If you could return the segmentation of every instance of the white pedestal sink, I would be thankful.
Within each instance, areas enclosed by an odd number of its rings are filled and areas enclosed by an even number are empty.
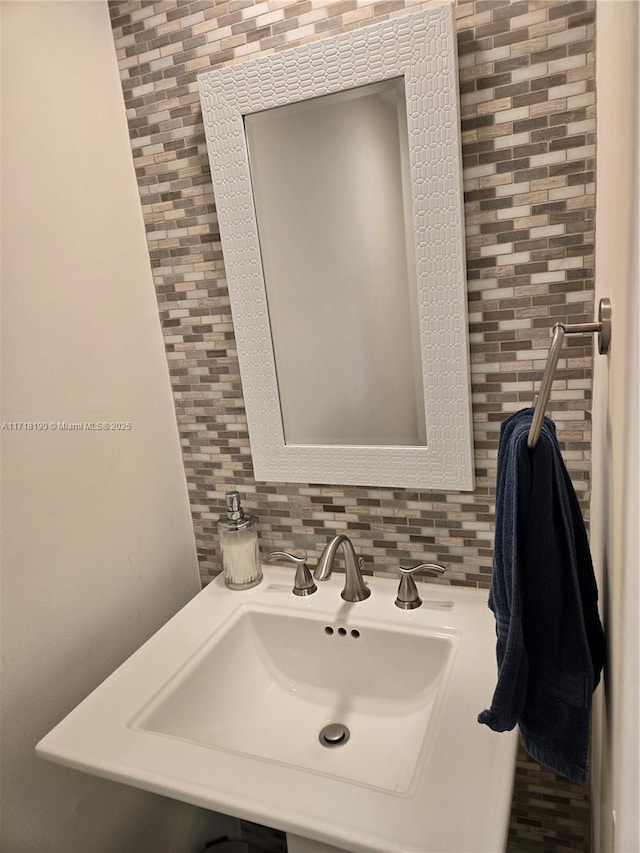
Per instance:
[[[221,578],[209,585],[37,745],[38,754],[63,764],[287,831],[291,853],[426,853],[477,853],[503,850],[508,825],[516,746],[515,733],[497,735],[475,721],[478,712],[489,703],[495,682],[494,628],[484,592],[423,584],[424,606],[409,612],[394,607],[396,584],[388,579],[366,578],[373,592],[367,600],[350,605],[340,598],[343,579],[336,575],[306,599],[291,595],[292,573],[266,566],[262,585],[242,592],[227,590]],[[350,736],[332,733],[329,743],[319,737],[324,727],[335,723],[345,727]]]
[[[365,625],[360,629],[345,629],[340,618],[304,611],[299,614],[273,604],[269,609],[247,603],[230,617],[223,626],[130,724],[134,729],[168,735],[206,746],[296,767],[394,793],[406,793],[411,786],[429,731],[429,723],[457,641],[457,637]],[[347,727],[349,740],[340,739],[335,747],[319,737],[326,726],[337,723]]]

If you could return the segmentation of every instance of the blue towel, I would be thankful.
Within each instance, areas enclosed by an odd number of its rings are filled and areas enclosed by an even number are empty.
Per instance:
[[[501,426],[497,472],[494,561],[489,606],[496,617],[498,679],[490,709],[482,711],[477,720],[496,731],[511,730],[518,723],[523,746],[535,760],[579,783],[586,781],[592,693],[598,683],[604,659],[604,638],[597,607],[597,590],[585,528],[576,495],[559,450],[554,423],[545,417],[537,447],[530,450],[526,445],[533,412],[529,407],[507,418]]]

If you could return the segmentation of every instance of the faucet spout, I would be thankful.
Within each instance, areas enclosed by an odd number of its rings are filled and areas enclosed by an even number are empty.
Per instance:
[[[341,594],[344,601],[357,602],[368,598],[371,592],[364,582],[360,566],[360,562],[350,539],[345,534],[338,534],[326,545],[314,572],[314,576],[317,581],[325,581],[331,576],[334,562],[338,550],[341,546],[344,557],[346,577],[345,584]]]

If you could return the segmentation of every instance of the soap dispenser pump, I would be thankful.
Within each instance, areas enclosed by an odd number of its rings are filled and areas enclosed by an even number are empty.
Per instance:
[[[242,508],[239,494],[236,490],[225,493],[227,513],[219,517],[217,524],[221,545],[224,579],[227,586],[235,591],[248,589],[260,583],[263,577],[259,559],[257,532],[257,520],[255,516],[245,513]]]

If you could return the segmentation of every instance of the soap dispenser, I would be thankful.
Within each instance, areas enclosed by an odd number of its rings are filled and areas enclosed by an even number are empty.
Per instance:
[[[225,494],[227,514],[219,517],[217,524],[221,545],[224,579],[227,586],[235,591],[248,589],[260,583],[263,577],[259,559],[257,535],[257,517],[245,513],[242,508],[238,491],[230,491]]]

